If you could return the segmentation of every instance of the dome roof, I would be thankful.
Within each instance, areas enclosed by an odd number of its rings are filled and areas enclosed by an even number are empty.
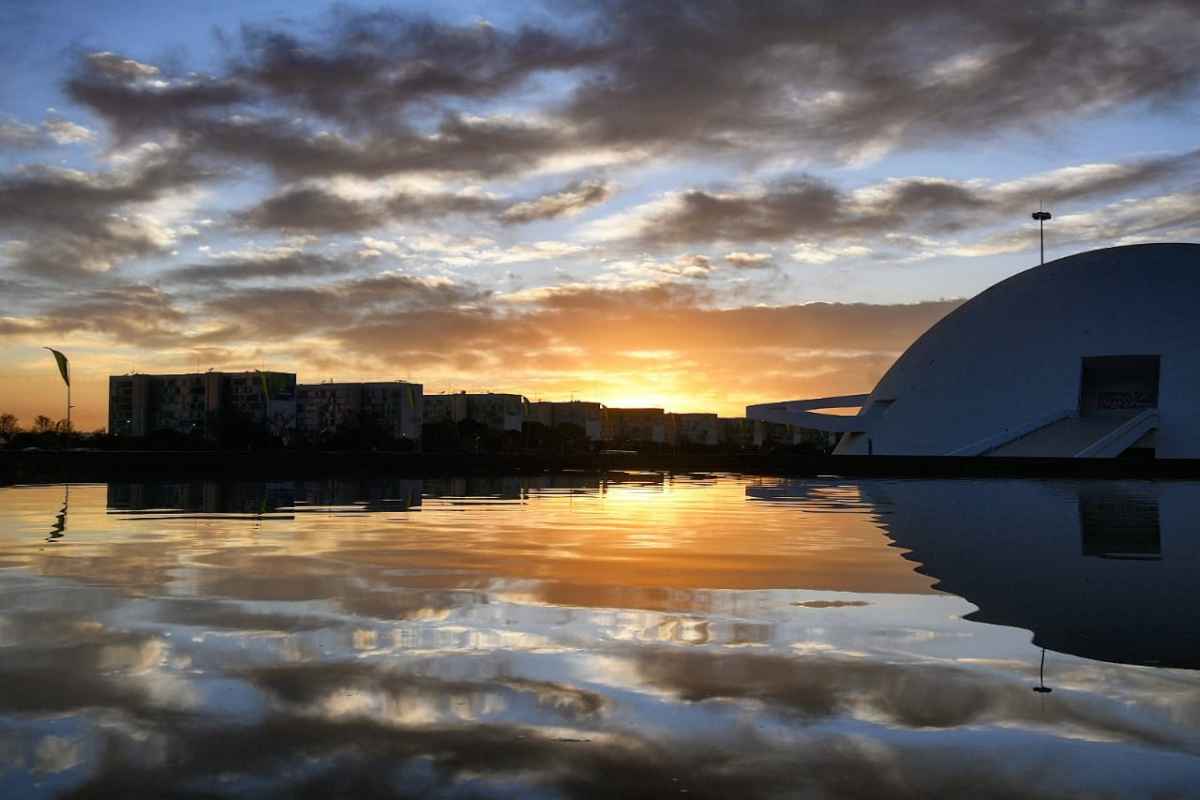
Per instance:
[[[861,413],[872,422],[865,433],[847,435],[837,451],[847,453],[947,454],[1005,430],[1037,428],[1037,421],[1080,408],[1084,359],[1117,356],[1140,356],[1154,359],[1159,419],[1157,444],[1159,457],[1200,457],[1200,244],[1147,244],[1095,250],[1053,261],[1000,282],[956,309],[919,338],[891,367],[872,392]]]

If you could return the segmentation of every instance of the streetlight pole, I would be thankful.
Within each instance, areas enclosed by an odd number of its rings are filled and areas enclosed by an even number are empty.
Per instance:
[[[1032,214],[1032,219],[1039,221],[1040,255],[1040,263],[1044,266],[1044,222],[1052,218],[1051,212],[1040,210]]]

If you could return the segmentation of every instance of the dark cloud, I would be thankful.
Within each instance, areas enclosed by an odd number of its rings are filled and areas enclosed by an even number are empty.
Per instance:
[[[236,215],[237,222],[255,228],[297,232],[345,233],[372,229],[395,221],[431,220],[457,214],[493,215],[504,224],[520,224],[571,214],[608,199],[612,187],[602,182],[575,182],[558,191],[529,200],[515,203],[486,195],[441,193],[396,193],[386,197],[367,199],[351,199],[320,187],[304,186],[287,189]]]
[[[212,176],[211,171],[204,170],[187,161],[169,157],[152,157],[143,164],[125,173],[84,173],[47,167],[32,167],[0,177],[0,225],[7,227],[29,224],[71,227],[80,217],[90,222],[126,204],[152,201],[172,190],[187,187]]]
[[[507,706],[522,695],[531,696],[540,706],[548,709],[566,721],[577,722],[598,716],[610,704],[603,695],[558,682],[501,677],[488,681],[453,680],[396,669],[350,663],[269,667],[246,671],[241,677],[279,699],[300,708],[317,705],[329,696],[348,691],[359,691],[380,694],[399,704],[432,701],[444,707],[446,714],[455,701],[470,696],[470,704],[477,707],[488,697],[498,698]]]
[[[374,315],[381,317],[417,313],[427,309],[449,309],[465,303],[475,303],[488,298],[488,293],[472,285],[396,274],[381,274],[325,286],[276,288],[242,288],[230,293],[214,295],[204,303],[209,313],[219,318],[234,321],[252,336],[262,336],[269,339],[291,334],[318,334],[354,325]]]
[[[241,281],[261,279],[326,276],[344,273],[349,269],[344,262],[318,254],[286,249],[278,253],[268,253],[257,256],[249,255],[216,259],[210,263],[198,263],[168,272],[166,278],[186,283],[206,283],[218,281]]]
[[[123,259],[164,251],[174,234],[156,219],[135,213],[137,205],[158,200],[216,177],[215,173],[173,153],[162,152],[149,155],[128,169],[103,173],[88,173],[44,167],[32,167],[0,177],[0,229],[21,237],[9,252],[17,269],[39,276],[76,279],[107,270]]]
[[[181,136],[195,151],[266,166],[285,179],[346,174],[372,178],[401,173],[430,171],[468,173],[490,176],[514,173],[533,167],[548,154],[567,148],[568,140],[562,130],[549,126],[509,120],[479,120],[449,113],[432,133],[421,133],[405,128],[353,137],[343,133],[315,129],[288,119],[270,117],[230,119],[210,118],[192,120]]]
[[[1173,732],[1142,723],[1093,704],[1068,700],[1048,710],[1024,681],[1002,678],[980,670],[935,663],[908,664],[833,657],[797,658],[780,656],[754,656],[646,649],[636,655],[638,668],[649,682],[690,702],[753,700],[781,711],[813,719],[839,716],[862,708],[895,724],[910,728],[957,728],[978,724],[1052,724],[1157,747],[1173,747],[1191,751],[1195,746]]]
[[[86,656],[77,663],[58,651],[52,669],[6,668],[2,704],[14,711],[43,714],[87,707],[119,712],[124,723],[105,732],[103,755],[70,796],[193,796],[219,774],[222,792],[266,791],[278,797],[510,796],[515,792],[578,798],[675,796],[769,798],[785,794],[837,798],[976,796],[999,799],[1061,796],[1063,785],[1090,787],[1095,758],[1068,738],[1044,736],[1031,748],[1027,735],[1016,745],[986,730],[935,730],[962,725],[1067,726],[1103,739],[1151,745],[1140,757],[1164,768],[1154,786],[1173,796],[1186,787],[1187,769],[1170,769],[1195,743],[1085,698],[1042,704],[1024,682],[948,666],[649,650],[631,658],[646,682],[687,702],[765,701],[773,714],[803,716],[865,707],[893,725],[886,733],[863,721],[852,735],[793,725],[785,738],[762,735],[750,725],[726,732],[692,728],[640,731],[624,717],[597,730],[595,717],[605,712],[605,698],[569,685],[501,676],[457,679],[380,668],[363,662],[267,666],[228,674],[271,700],[262,712],[232,724],[220,705],[176,710],[134,682],[106,679],[113,666],[128,669],[138,663],[110,645],[105,662]],[[505,709],[532,700],[551,727],[474,719],[460,711],[486,712],[485,697],[501,698]],[[386,720],[366,709],[331,714],[321,700],[357,693],[388,699]],[[395,708],[425,710],[431,718],[394,720]]]
[[[126,284],[69,295],[50,305],[33,322],[38,330],[60,334],[83,332],[99,334],[117,341],[151,347],[178,344],[186,341],[191,333],[189,317],[165,292],[150,286]]]
[[[729,0],[703,4],[601,0],[575,4],[562,30],[526,26],[511,32],[484,23],[455,26],[392,12],[336,11],[319,34],[304,38],[280,27],[248,26],[222,75],[169,74],[109,52],[83,57],[65,86],[69,96],[105,117],[120,138],[172,131],[200,151],[265,165],[288,178],[344,173],[371,176],[426,170],[493,175],[520,173],[553,156],[595,148],[626,149],[631,155],[670,151],[764,154],[804,152],[808,157],[837,161],[908,147],[1039,126],[1141,101],[1164,104],[1193,95],[1200,80],[1200,43],[1186,33],[1200,23],[1200,10],[1192,3],[1051,2],[1033,12],[1019,4],[967,8],[947,0],[910,0],[883,13],[858,0],[831,8],[796,4],[747,5]],[[542,122],[465,115],[463,105],[513,95],[537,77],[577,69],[579,82],[560,100],[546,101],[536,111]],[[309,116],[300,120],[277,114],[281,102]],[[1030,79],[1031,63],[1053,80]]]
[[[64,89],[71,99],[90,108],[105,119],[119,139],[127,139],[135,135],[167,128],[186,129],[194,114],[215,109],[224,109],[246,99],[244,91],[232,82],[205,76],[190,75],[181,77],[163,76],[159,68],[111,53],[103,52],[89,54],[79,59],[71,76],[66,80]]]
[[[634,144],[679,142],[711,148],[797,148],[840,159],[889,147],[921,146],[951,136],[988,134],[1014,126],[1030,127],[1138,100],[1170,101],[1194,93],[1200,76],[1200,44],[1184,32],[1200,22],[1200,10],[1192,3],[1055,2],[1039,6],[1036,12],[1019,5],[965,6],[945,0],[916,0],[890,5],[884,15],[872,4],[854,0],[832,7],[801,4],[748,5],[727,0],[696,6],[682,1],[650,4],[619,0],[599,5],[609,38],[620,42],[601,77],[585,83],[568,104],[565,116],[596,140]],[[1052,80],[1030,79],[1030,64]]]
[[[448,98],[490,98],[515,88],[532,75],[596,64],[604,58],[609,48],[543,29],[525,27],[510,33],[486,23],[451,25],[390,11],[359,12],[342,9],[334,12],[323,39],[303,40],[273,28],[255,25],[242,28],[243,55],[235,62],[231,74],[248,85],[324,117],[375,127],[392,123],[411,103],[435,104]]]
[[[594,286],[569,286],[546,289],[537,296],[537,307],[543,310],[555,312],[615,313],[624,314],[646,309],[661,311],[669,309],[692,308],[713,298],[709,290],[691,285],[672,283],[664,283],[651,286],[613,289]]]
[[[1064,204],[1136,190],[1170,179],[1185,179],[1200,166],[1200,150],[1118,164],[1085,165],[1007,183],[958,182],[932,178],[898,178],[855,192],[844,191],[823,180],[804,175],[775,181],[759,189],[714,188],[688,190],[671,199],[664,208],[647,213],[634,236],[644,243],[662,245],[702,242],[774,242],[798,238],[822,241],[896,233],[943,233],[984,226],[1022,215],[1040,200],[1050,204]],[[736,266],[748,266],[749,261],[726,258]]]
[[[24,645],[7,653],[0,671],[0,710],[10,714],[57,714],[101,706],[119,708],[133,714],[149,710],[155,702],[148,688],[121,679],[121,672],[147,667],[158,655],[155,638],[147,634],[109,630],[86,615],[17,610],[6,615],[5,623]],[[70,673],[69,679],[62,678],[64,666]]]
[[[647,222],[639,238],[648,243],[663,244],[702,241],[773,241],[792,237],[806,230],[831,229],[838,216],[841,198],[837,189],[822,180],[804,176],[775,184],[763,194],[744,194],[691,190],[680,195],[674,208],[653,216]]]
[[[333,626],[329,619],[314,615],[279,613],[250,609],[239,603],[213,600],[189,598],[159,601],[156,611],[156,618],[165,623],[219,630],[296,632],[318,630]]]
[[[505,210],[500,216],[500,220],[507,224],[519,224],[571,215],[581,212],[587,208],[604,202],[610,198],[614,190],[612,185],[603,181],[593,180],[572,183],[561,190],[535,199],[516,204]]]
[[[237,220],[243,224],[258,228],[298,231],[348,232],[372,228],[385,223],[386,217],[382,205],[349,199],[318,188],[305,187],[287,190],[266,199],[257,205],[237,215]]]

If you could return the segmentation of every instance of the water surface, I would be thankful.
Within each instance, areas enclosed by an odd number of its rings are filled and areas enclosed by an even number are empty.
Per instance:
[[[790,480],[649,474],[610,477],[26,486],[0,489],[0,797],[183,795],[517,797],[1189,797],[1200,781],[1200,524],[1200,483]]]

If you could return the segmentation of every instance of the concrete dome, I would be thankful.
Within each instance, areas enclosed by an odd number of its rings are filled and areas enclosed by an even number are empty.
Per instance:
[[[1092,456],[1115,455],[1133,445],[1163,458],[1200,458],[1200,244],[1148,244],[1096,250],[1056,260],[1006,279],[959,307],[921,336],[891,367],[865,401],[835,452],[849,454]]]

